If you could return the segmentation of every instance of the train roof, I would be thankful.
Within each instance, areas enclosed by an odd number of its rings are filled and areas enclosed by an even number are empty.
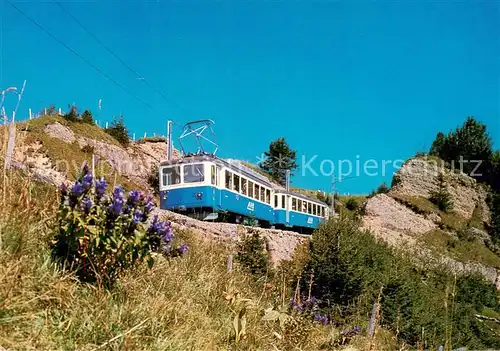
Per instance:
[[[272,182],[266,177],[244,165],[239,161],[229,159],[228,161],[209,154],[202,154],[200,155],[189,155],[182,158],[170,161],[161,161],[160,166],[187,164],[206,161],[214,162],[214,163],[228,168],[234,171],[242,174],[253,181],[258,182],[274,190],[279,194],[286,194],[325,206],[327,206],[327,204],[321,201],[317,200],[296,192],[288,191],[280,185]]]

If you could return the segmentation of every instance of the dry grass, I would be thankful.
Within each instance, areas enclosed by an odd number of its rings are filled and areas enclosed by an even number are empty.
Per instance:
[[[232,273],[227,272],[227,248],[219,244],[203,242],[186,232],[176,233],[192,246],[187,256],[167,261],[160,256],[151,271],[144,266],[126,273],[111,291],[79,283],[72,274],[56,266],[51,260],[48,245],[55,223],[54,217],[57,206],[57,193],[53,187],[33,182],[25,175],[9,172],[0,189],[6,196],[0,214],[0,346],[8,349],[67,350],[259,350],[317,350],[339,333],[331,326],[324,327],[305,320],[281,329],[278,322],[261,321],[265,309],[287,300],[292,291],[285,290],[286,299],[281,285],[264,288],[264,281],[259,281],[236,266]],[[237,344],[234,339],[233,319],[244,305],[248,306],[246,337]]]

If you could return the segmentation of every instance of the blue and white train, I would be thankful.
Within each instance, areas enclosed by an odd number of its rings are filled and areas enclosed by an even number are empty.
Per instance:
[[[264,176],[239,163],[227,161],[211,155],[192,155],[178,160],[161,162],[159,169],[161,208],[185,214],[203,220],[219,220],[223,217],[227,220],[241,224],[246,217],[258,221],[259,226],[281,229],[289,229],[304,233],[310,233],[329,217],[329,209],[327,204],[300,194],[289,191],[271,182]]]

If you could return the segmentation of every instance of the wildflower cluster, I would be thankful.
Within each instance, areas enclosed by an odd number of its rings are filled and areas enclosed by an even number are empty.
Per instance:
[[[351,329],[347,329],[342,331],[341,334],[344,337],[352,337],[358,335],[361,331],[361,326],[357,326]]]
[[[142,261],[146,261],[150,267],[154,263],[150,252],[157,251],[170,257],[182,255],[188,249],[186,245],[174,246],[174,235],[170,223],[159,221],[157,216],[147,226],[147,221],[155,205],[151,196],[146,196],[141,192],[136,190],[126,193],[123,187],[116,185],[111,195],[107,195],[108,184],[104,178],[95,180],[87,165],[83,166],[82,173],[70,187],[64,184],[60,186],[61,198],[58,215],[59,223],[54,241],[51,248],[55,258],[68,264],[75,270],[78,276],[82,281],[93,282],[98,280],[111,285],[122,270],[133,266]]]
[[[318,312],[318,301],[315,297],[311,297],[304,300],[292,298],[290,301],[290,307],[295,311],[300,314],[311,315],[314,321],[318,322],[324,325],[326,325],[333,322],[328,315],[323,315]]]

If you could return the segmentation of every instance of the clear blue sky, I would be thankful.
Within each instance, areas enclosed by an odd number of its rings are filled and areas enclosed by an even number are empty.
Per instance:
[[[179,123],[202,118],[214,118],[221,156],[255,161],[272,139],[283,136],[298,153],[308,158],[318,155],[312,165],[318,173],[321,160],[362,160],[389,160],[404,159],[429,148],[436,133],[456,127],[470,114],[487,124],[496,146],[500,148],[500,3],[495,1],[468,2],[460,1],[369,1],[347,2],[319,1],[281,2],[259,1],[209,2],[205,1],[63,2],[64,6],[117,54],[181,109],[166,101],[133,75],[97,43],[53,2],[13,1],[22,11],[31,16],[50,32],[153,107],[153,112],[85,64],[21,15],[6,2],[0,0],[1,27],[0,87],[19,85],[26,79],[27,87],[20,111],[26,117],[28,108],[39,110],[51,104],[63,107],[70,103],[92,110],[97,119],[110,122],[113,116],[123,114],[129,129],[137,134],[164,133],[165,121],[169,118]],[[362,176],[344,181],[339,187],[341,192],[366,193],[386,179],[389,183],[393,169],[389,167],[386,176]],[[301,175],[299,170],[294,179],[294,185],[327,190],[330,186],[329,176]],[[102,98],[102,111],[98,114],[97,103]]]

